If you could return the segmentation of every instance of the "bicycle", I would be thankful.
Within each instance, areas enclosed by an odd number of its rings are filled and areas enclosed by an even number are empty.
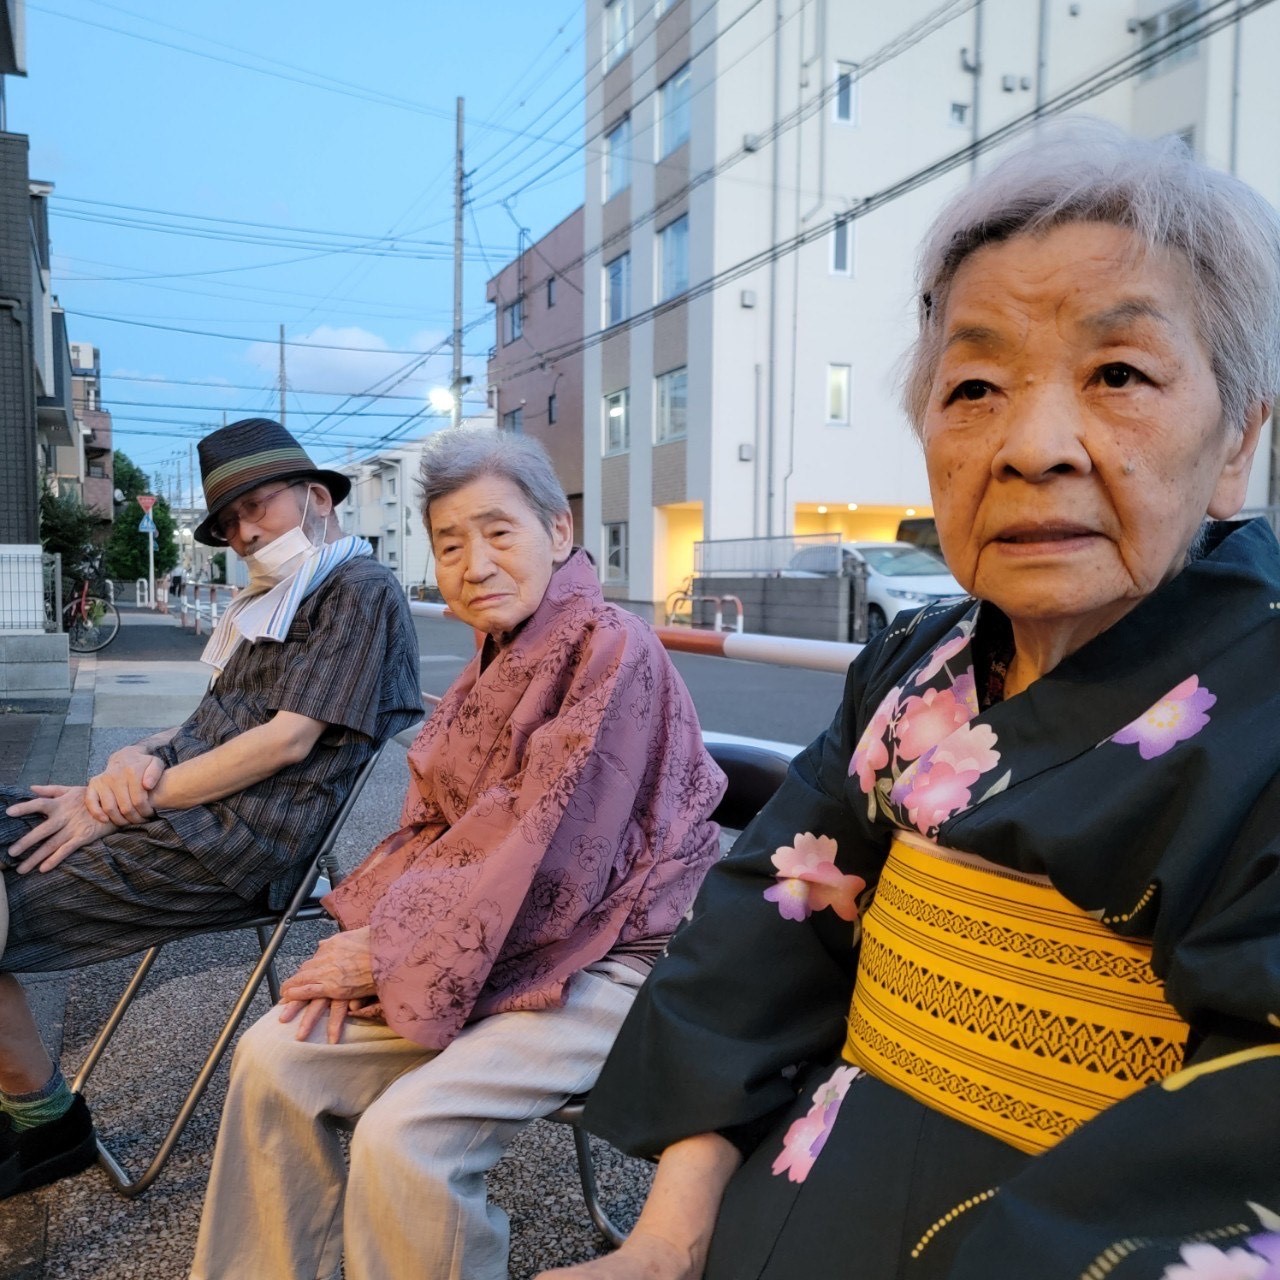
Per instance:
[[[115,639],[121,624],[119,612],[114,602],[89,592],[90,581],[85,577],[79,581],[74,593],[63,609],[62,624],[68,635],[70,649],[77,653],[92,653],[103,649]]]

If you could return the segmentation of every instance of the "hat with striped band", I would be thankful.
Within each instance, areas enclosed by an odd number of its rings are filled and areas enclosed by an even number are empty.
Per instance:
[[[350,493],[351,480],[340,473],[319,468],[289,432],[278,421],[262,418],[249,418],[229,424],[199,441],[198,448],[203,486],[208,514],[195,530],[194,538],[205,545],[224,546],[226,541],[214,530],[218,517],[229,504],[248,491],[273,480],[314,478],[326,486],[336,505]]]

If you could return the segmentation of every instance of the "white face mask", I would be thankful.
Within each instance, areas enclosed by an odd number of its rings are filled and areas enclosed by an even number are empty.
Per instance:
[[[323,547],[312,542],[304,530],[310,495],[309,487],[300,525],[287,531],[254,553],[244,558],[249,573],[251,586],[266,587],[283,581],[297,571],[308,557],[318,553]]]

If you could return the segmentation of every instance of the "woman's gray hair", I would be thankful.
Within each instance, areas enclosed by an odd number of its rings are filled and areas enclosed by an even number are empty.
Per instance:
[[[931,227],[920,254],[918,335],[907,361],[903,406],[917,431],[921,430],[941,350],[948,294],[961,263],[978,248],[1024,233],[1037,234],[1069,222],[1101,222],[1129,228],[1148,246],[1176,249],[1184,255],[1194,278],[1193,304],[1200,336],[1208,351],[1226,422],[1240,431],[1253,404],[1274,404],[1280,384],[1280,218],[1263,197],[1240,180],[1200,163],[1180,139],[1142,140],[1100,120],[1078,119],[1057,123],[976,181],[949,204]]]
[[[484,476],[497,476],[508,480],[520,490],[546,530],[550,532],[556,516],[569,511],[569,502],[544,447],[536,439],[506,431],[469,426],[458,426],[428,437],[423,447],[418,479],[422,514],[428,529],[431,504]]]

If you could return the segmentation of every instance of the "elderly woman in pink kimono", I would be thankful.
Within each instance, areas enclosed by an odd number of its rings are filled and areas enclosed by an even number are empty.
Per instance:
[[[343,1263],[348,1280],[506,1277],[506,1215],[485,1200],[485,1175],[521,1128],[592,1085],[639,985],[718,852],[718,828],[708,820],[725,780],[704,748],[690,696],[650,628],[633,615],[604,601],[589,556],[572,546],[569,506],[543,449],[528,437],[457,428],[429,440],[422,461],[423,508],[442,594],[454,613],[486,636],[482,648],[446,694],[409,752],[411,780],[400,824],[324,902],[344,930],[324,942],[283,987],[284,1001],[246,1033],[236,1053],[192,1274],[196,1277],[336,1277]],[[355,1119],[348,1170],[336,1128]]]

